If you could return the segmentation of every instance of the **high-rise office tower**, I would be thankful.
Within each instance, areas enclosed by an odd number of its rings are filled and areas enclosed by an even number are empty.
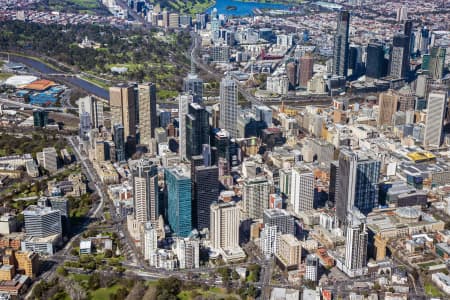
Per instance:
[[[33,119],[34,127],[45,127],[48,123],[48,111],[43,110],[39,109],[35,109],[34,111],[33,109]]]
[[[264,208],[266,210],[269,206],[269,196],[271,192],[271,183],[264,177],[258,177],[254,178],[251,178],[244,181],[242,192],[242,200],[246,217],[250,219],[259,219],[263,217]]]
[[[413,31],[413,24],[411,20],[406,20],[404,26],[404,34],[407,38],[407,43],[406,41],[407,46],[405,50],[405,54],[403,58],[403,63],[405,71],[405,76],[407,76],[410,70],[411,47],[413,35],[412,29]]]
[[[278,230],[277,226],[273,226],[266,224],[265,223],[263,230],[261,231],[260,244],[260,248],[263,255],[267,258],[269,258],[277,252],[278,248],[278,240],[281,234]]]
[[[446,53],[446,48],[442,47],[433,47],[430,52],[429,54],[425,54],[423,57],[422,69],[428,72],[434,80],[441,79],[442,79],[444,70]]]
[[[389,75],[395,78],[405,78],[409,70],[409,46],[410,38],[403,34],[396,34],[393,39],[393,44],[390,57],[390,62]]]
[[[397,104],[398,102],[397,109],[399,111],[405,112],[414,110],[415,106],[415,94],[410,85],[406,85],[394,93],[398,96]]]
[[[283,209],[275,208],[273,209],[268,209],[264,210],[263,220],[264,226],[276,226],[278,231],[279,231],[283,234],[294,234],[294,221],[295,223],[294,217],[285,210]]]
[[[300,58],[299,69],[299,86],[302,88],[307,88],[308,83],[309,81],[313,76],[314,59],[311,53],[306,53],[305,55]]]
[[[189,74],[184,78],[183,83],[183,89],[184,93],[191,94],[193,97],[193,102],[198,103],[202,103],[203,91],[203,80],[196,74],[194,60],[191,52],[191,69]],[[194,42],[197,43],[197,40]]]
[[[192,203],[193,207],[193,227],[199,230],[210,227],[210,210],[211,204],[218,200],[219,194],[218,166],[207,166],[201,165],[195,167],[193,174],[194,177],[192,181],[193,187],[193,199]]]
[[[79,109],[79,116],[80,116],[84,113],[88,113],[91,118],[91,124],[92,128],[99,128],[99,127],[104,125],[103,103],[101,100],[94,96],[91,95],[83,98],[80,98],[78,103]]]
[[[361,269],[365,267],[367,262],[367,257],[368,235],[367,230],[366,219],[364,215],[356,209],[354,207],[348,214],[346,241],[345,259],[344,263],[348,271],[356,271]]]
[[[349,33],[350,17],[350,13],[344,10],[339,12],[337,19],[337,27],[334,39],[333,62],[333,75],[343,76],[347,77],[348,71],[349,45]]]
[[[305,260],[305,275],[304,279],[314,282],[317,282],[318,278],[319,259],[316,255],[312,254],[308,254]]]
[[[240,211],[238,206],[233,202],[229,202],[225,203],[216,203],[211,206],[210,235],[211,247],[217,249],[233,249],[239,247],[239,239]]]
[[[398,100],[398,95],[393,90],[389,90],[387,91],[379,94],[379,109],[378,118],[377,122],[378,126],[388,125],[392,125],[393,123],[393,116],[397,110]]]
[[[139,116],[139,122],[140,144],[149,145],[151,144],[151,139],[155,137],[155,130],[157,126],[156,98],[156,84],[152,83],[146,83],[144,84],[139,84],[138,87]]]
[[[205,144],[209,144],[209,115],[207,111],[200,104],[196,103],[191,103],[188,109],[188,113],[185,117],[186,119],[185,121],[186,127],[185,131],[186,135],[186,158],[190,160],[192,156],[202,154],[203,146]]]
[[[79,134],[80,138],[84,140],[88,140],[89,138],[89,132],[90,132],[92,128],[91,123],[91,118],[89,114],[90,113],[84,112],[80,115]]]
[[[349,149],[342,148],[339,157],[338,180],[338,191],[336,195],[336,214],[340,223],[346,223],[348,211],[356,206],[362,213],[367,214],[378,205],[378,182],[381,164],[380,161],[365,156],[361,153],[356,153]]]
[[[403,5],[399,7],[398,6],[396,13],[396,18],[397,22],[401,22],[406,21],[408,17],[407,16],[407,6]]]
[[[159,198],[158,175],[157,166],[147,159],[142,159],[132,168],[133,188],[133,194],[134,216],[137,221],[142,223],[151,222],[155,228],[158,224],[158,219],[160,211]]]
[[[363,74],[363,70],[362,53],[363,55],[362,47],[359,45],[350,45],[349,50],[349,70],[351,70],[351,77],[356,78]]]
[[[444,116],[447,106],[447,95],[448,95],[446,90],[433,90],[428,94],[427,114],[425,130],[424,141],[424,145],[429,146],[439,147],[442,140],[442,136]]]
[[[289,82],[289,90],[295,90],[298,81],[297,74],[298,73],[297,70],[298,65],[296,61],[291,59],[286,65],[286,74],[288,78]]]
[[[314,179],[314,177],[310,169],[309,170],[298,167],[292,169],[291,188],[290,202],[293,207],[294,212],[297,213],[314,209],[316,205],[315,204]]]
[[[40,238],[44,238],[49,236],[58,234],[62,234],[62,228],[61,213],[59,210],[48,207],[43,207],[35,205],[30,205],[23,211],[25,227],[26,235],[30,237]]]
[[[179,151],[180,157],[181,159],[186,158],[186,123],[185,125],[186,119],[186,114],[187,116],[189,110],[189,106],[193,101],[193,96],[188,94],[182,94],[178,96],[179,110]]]
[[[220,128],[227,130],[230,133],[231,137],[236,137],[237,135],[236,125],[238,113],[238,91],[237,84],[230,74],[226,74],[228,75],[222,79],[220,86],[220,117],[219,124]]]
[[[121,162],[122,162],[126,161],[125,142],[124,133],[124,129],[122,125],[120,124],[115,124],[113,127],[113,140],[115,145],[116,157],[116,161]]]
[[[386,62],[384,56],[385,54],[383,45],[379,43],[369,43],[366,50],[367,51],[366,68],[366,76],[373,78],[378,78],[382,77],[386,75]]]
[[[339,161],[332,161],[330,164],[330,172],[329,191],[329,201],[333,203],[335,203],[336,199],[336,195],[338,192],[338,186],[339,182],[338,177]]]
[[[175,235],[179,237],[188,237],[192,230],[192,221],[191,180],[189,171],[183,167],[178,166],[171,168],[165,168],[165,179],[167,190],[167,219],[170,226]]]
[[[123,86],[110,87],[109,92],[110,96],[111,123],[113,127],[116,124],[122,124],[124,128],[124,135],[127,139],[128,136],[136,136],[135,103],[135,95],[133,86],[129,86],[121,85]]]

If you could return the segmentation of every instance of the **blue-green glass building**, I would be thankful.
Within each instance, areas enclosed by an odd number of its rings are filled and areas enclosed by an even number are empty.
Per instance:
[[[191,187],[190,168],[174,167],[165,169],[165,180],[167,191],[167,219],[173,234],[179,237],[188,237],[188,236],[192,230]]]

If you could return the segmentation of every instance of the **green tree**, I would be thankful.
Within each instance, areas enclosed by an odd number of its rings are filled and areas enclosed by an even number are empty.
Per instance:
[[[56,270],[57,274],[60,276],[64,277],[68,275],[68,274],[67,270],[62,266],[59,266]]]
[[[99,273],[95,272],[94,272],[89,279],[88,284],[89,289],[91,290],[95,290],[99,288],[100,288],[100,277]]]

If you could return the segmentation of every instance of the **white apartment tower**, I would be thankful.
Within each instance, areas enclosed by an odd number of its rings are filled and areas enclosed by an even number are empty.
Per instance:
[[[151,222],[148,222],[144,224],[143,240],[143,250],[144,258],[145,260],[149,260],[151,266],[155,266],[155,262],[152,262],[154,255],[157,251],[157,232],[156,227],[153,226]]]
[[[222,79],[220,86],[220,115],[219,124],[220,128],[228,131],[233,138],[237,137],[237,130],[236,123],[237,125],[238,107],[238,89],[236,81],[232,78],[230,74],[226,74],[228,75]]]
[[[344,263],[346,268],[349,272],[356,271],[360,270],[366,267],[367,259],[368,233],[366,223],[366,218],[357,208],[353,208],[347,215],[348,221],[347,233],[346,238],[345,262]]]
[[[158,174],[157,166],[147,159],[142,159],[132,168],[133,180],[133,193],[134,215],[135,218],[138,222],[145,223],[150,221],[155,227],[158,225],[159,209],[158,202],[159,197]]]
[[[444,117],[445,112],[447,103],[447,92],[444,90],[438,90],[436,91],[431,91],[428,96],[427,115],[425,130],[424,141],[424,146],[432,146],[439,147],[441,143]]]
[[[239,228],[240,212],[238,206],[233,202],[229,202],[225,203],[216,203],[211,205],[211,210],[210,233],[211,244],[212,248],[219,249],[231,249],[239,247]]]
[[[311,171],[300,167],[296,167],[292,169],[292,173],[290,195],[290,201],[294,211],[297,214],[302,211],[306,211],[314,209],[314,177]]]
[[[265,225],[262,231],[261,230],[260,243],[260,247],[261,251],[263,254],[267,259],[277,252],[278,246],[278,240],[281,234],[277,229],[276,225],[273,226]]]

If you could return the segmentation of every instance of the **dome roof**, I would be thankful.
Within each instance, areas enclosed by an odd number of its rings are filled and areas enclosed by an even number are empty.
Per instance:
[[[410,85],[406,85],[402,87],[398,92],[400,95],[407,96],[414,96],[414,94],[413,90],[412,90]]]
[[[420,211],[412,207],[401,207],[397,209],[395,211],[397,215],[398,216],[402,218],[409,219],[417,219],[420,215]]]

